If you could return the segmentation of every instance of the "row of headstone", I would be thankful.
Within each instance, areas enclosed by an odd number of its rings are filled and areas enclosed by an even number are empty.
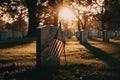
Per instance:
[[[26,36],[27,34],[27,32],[22,32],[9,30],[5,31],[1,30],[0,33],[0,40],[6,40],[12,38],[21,38]]]
[[[89,32],[88,30],[88,36],[89,38],[93,37],[97,37],[99,35],[97,34],[98,32],[94,30],[90,30]]]
[[[74,33],[74,36],[76,36],[78,40],[82,43],[87,43],[88,37],[88,31],[86,30],[81,30],[79,31]]]
[[[85,36],[86,34],[89,34],[87,35],[88,38],[97,37],[98,36],[98,32],[97,31],[93,31],[93,30],[87,31],[87,30],[81,30],[81,31],[75,32],[75,34],[74,35],[79,38],[81,34],[83,34],[84,35],[83,33],[85,33]],[[82,32],[84,32],[82,33]],[[101,35],[100,36],[101,36]]]
[[[61,32],[63,33],[63,37],[64,39],[69,38],[70,38],[75,34],[73,32],[67,31],[66,31]]]
[[[120,31],[110,31],[106,30],[100,31],[94,31],[90,30],[92,31],[82,30],[80,31],[75,33],[75,35],[79,40],[81,43],[87,43],[88,38],[99,37],[99,38],[103,38],[103,42],[109,42],[109,39],[112,37],[120,38]]]
[[[88,36],[89,38],[96,37],[102,38],[103,36],[103,32],[105,31],[94,31],[90,30],[92,31],[88,31]],[[110,38],[115,38],[113,37],[120,38],[120,31],[109,31],[107,32]]]
[[[99,38],[103,38],[103,32],[105,31],[101,31],[89,30],[91,31],[86,31],[88,35],[86,36],[89,38],[98,37]],[[80,38],[80,36],[82,33],[83,32],[84,33],[84,30],[80,30],[82,31],[75,32],[63,31],[63,37],[66,38],[71,38],[73,36],[77,36],[75,37]],[[109,31],[107,32],[110,38],[114,38],[115,37],[119,38],[120,36],[120,31]],[[84,35],[85,37],[85,34],[83,34]]]

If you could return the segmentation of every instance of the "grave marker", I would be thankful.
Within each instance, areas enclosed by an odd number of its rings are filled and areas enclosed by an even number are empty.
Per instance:
[[[54,37],[57,30],[57,27],[53,26],[41,26],[37,28],[36,33],[37,31],[36,44],[36,66],[39,67],[59,67],[60,63],[60,58],[58,57],[53,56],[48,54],[50,49],[49,42],[50,44],[50,42],[53,38]]]
[[[81,30],[80,33],[80,42],[83,43],[87,43],[88,37],[88,32],[85,30]]]
[[[103,30],[103,42],[109,42],[109,40],[110,34],[108,30]]]

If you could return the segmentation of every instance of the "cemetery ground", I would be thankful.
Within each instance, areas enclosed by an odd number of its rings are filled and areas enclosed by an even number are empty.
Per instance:
[[[66,46],[65,50],[66,54],[67,64],[65,65],[64,59],[64,55],[60,58],[61,64],[60,68],[54,69],[49,68],[44,70],[45,69],[36,68],[36,43],[35,39],[29,38],[18,39],[6,41],[1,41],[0,44],[0,80],[120,80],[120,39],[110,39],[110,42],[103,42],[101,38],[96,38],[90,39],[89,38],[88,43],[82,44],[74,37],[70,38],[72,39],[66,39]]]

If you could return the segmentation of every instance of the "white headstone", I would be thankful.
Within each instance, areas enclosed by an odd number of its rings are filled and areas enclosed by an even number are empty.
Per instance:
[[[87,43],[88,37],[88,32],[85,30],[81,30],[80,33],[80,42],[83,43]]]
[[[103,42],[109,42],[110,35],[109,31],[105,30],[103,30]]]
[[[12,30],[8,30],[7,32],[7,36],[8,38],[12,38]]]
[[[115,31],[115,37],[119,38],[120,36],[120,31]]]
[[[0,32],[0,36],[1,38],[0,39],[3,40],[7,40],[7,31],[5,31],[1,30]]]
[[[36,58],[37,56],[36,62],[37,60],[37,65],[35,66],[40,67],[58,67],[60,64],[60,58],[59,57],[55,57],[51,55],[47,54],[49,53],[49,44],[50,42],[53,38],[54,37],[57,30],[57,28],[53,26],[40,26],[42,27],[38,27],[37,30],[37,37],[36,41],[37,45],[36,43],[37,47],[36,46],[37,50],[36,49],[37,53],[36,51],[37,55]]]

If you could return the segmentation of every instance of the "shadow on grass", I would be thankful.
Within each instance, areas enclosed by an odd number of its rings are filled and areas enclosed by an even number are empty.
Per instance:
[[[120,61],[115,58],[114,58],[107,53],[98,48],[95,47],[90,45],[91,44],[85,43],[81,44],[84,45],[87,49],[91,51],[92,55],[93,53],[95,57],[98,58],[103,61],[107,63],[114,71],[119,72],[120,72],[120,68],[119,70],[120,66]]]
[[[104,42],[102,40],[94,38],[90,38],[90,40],[100,42]]]
[[[34,69],[29,69],[25,71],[19,73],[11,74],[13,75],[8,75],[4,76],[4,79],[7,80],[15,80],[13,79],[18,80],[53,80],[53,76],[55,78],[54,74],[55,75],[59,73],[58,70],[59,69],[55,69],[49,68],[45,69],[33,68]]]
[[[5,41],[1,41],[0,44],[0,49],[10,48],[16,46],[27,44],[32,42],[35,41],[35,38],[29,38],[25,37],[27,38],[14,39],[9,40]]]
[[[111,39],[117,40],[120,40],[120,37],[116,38],[118,37],[115,37]]]
[[[109,42],[108,44],[112,46],[118,46],[119,48],[120,44],[120,43],[114,42]]]
[[[107,42],[103,42],[102,40],[94,38],[92,38],[89,40],[100,42],[107,44],[114,47],[119,47],[120,45],[120,43],[115,42],[111,41]]]
[[[106,79],[111,80],[119,80],[119,79],[118,75],[117,77],[112,76],[108,76],[104,75],[104,76],[98,73],[93,73],[95,72],[95,68],[91,66],[89,66],[82,64],[71,64],[73,65],[61,66],[61,67],[56,69],[52,68],[42,69],[37,68],[29,69],[25,71],[19,73],[11,74],[13,75],[8,75],[4,76],[4,80],[108,80]]]
[[[55,69],[57,68],[52,68],[42,69],[36,68],[28,70],[24,72],[16,73],[17,74],[8,75],[4,76],[4,80],[79,80],[81,75],[82,76],[85,78],[83,79],[85,80],[90,80],[91,78],[94,79],[101,80],[95,77],[97,76],[95,75],[88,76],[87,73],[88,71],[86,70],[92,70],[95,68],[90,69],[92,68],[89,66],[87,66],[83,64],[71,64],[73,65],[61,66],[62,67]],[[77,69],[77,73],[76,71]],[[83,75],[84,73],[84,76]]]

